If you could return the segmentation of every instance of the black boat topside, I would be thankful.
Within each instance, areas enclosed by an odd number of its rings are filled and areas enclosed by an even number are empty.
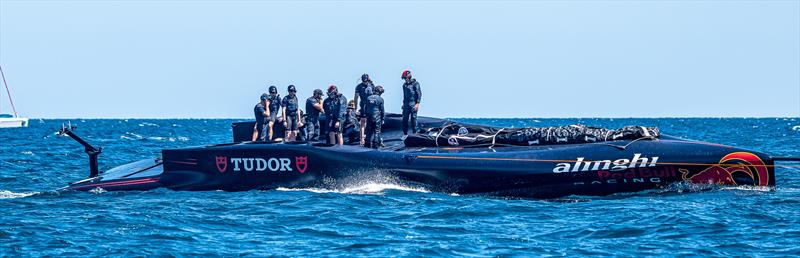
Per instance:
[[[406,147],[400,139],[399,120],[391,115],[384,126],[384,136],[386,147],[376,150],[355,146],[332,146],[327,144],[299,142],[295,143],[253,142],[246,141],[252,134],[252,123],[234,123],[234,143],[163,150],[160,158],[148,159],[121,166],[69,185],[64,189],[84,191],[100,188],[109,191],[144,190],[159,188],[194,191],[214,190],[241,191],[260,189],[320,187],[337,188],[356,182],[378,178],[392,180],[397,183],[422,187],[428,190],[448,193],[547,198],[575,195],[604,195],[661,188],[678,182],[769,187],[775,186],[774,159],[766,154],[722,145],[693,141],[662,135],[658,138],[641,138],[590,143],[526,146],[482,146]],[[442,119],[420,118],[423,127],[437,127],[452,122]]]

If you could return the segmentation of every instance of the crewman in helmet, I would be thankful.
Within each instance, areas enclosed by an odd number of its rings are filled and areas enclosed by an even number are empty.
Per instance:
[[[368,97],[373,94],[374,86],[369,75],[364,73],[361,77],[361,82],[356,86],[354,99],[353,100],[359,108],[357,114],[360,121],[360,137],[359,142],[362,147],[365,143],[365,137],[364,130],[366,123],[366,117],[364,109],[366,102]]]
[[[325,99],[323,103],[323,108],[326,115],[326,127],[328,134],[329,143],[343,145],[344,143],[342,134],[347,105],[347,98],[338,92],[338,88],[334,85],[332,85],[327,89],[328,98]]]
[[[404,80],[403,89],[402,121],[403,139],[408,136],[409,127],[412,133],[416,133],[418,129],[417,120],[417,114],[419,110],[422,94],[420,86],[416,79],[412,78],[411,72],[409,70],[405,70],[400,77]]]
[[[319,141],[320,128],[319,121],[320,114],[324,112],[322,101],[323,101],[323,92],[319,89],[314,89],[312,96],[307,99],[305,108],[306,112],[306,141]]]
[[[366,117],[366,142],[365,147],[376,149],[381,148],[381,129],[384,122],[385,116],[384,100],[381,96],[385,89],[381,86],[375,86],[373,92],[374,94],[368,97],[365,105]]]
[[[288,94],[283,98],[282,103],[283,111],[282,116],[286,130],[285,142],[295,141],[298,133],[299,127],[302,127],[302,121],[301,123],[302,116],[300,115],[299,106],[298,100],[296,94],[297,91],[295,85],[289,85],[287,88]]]

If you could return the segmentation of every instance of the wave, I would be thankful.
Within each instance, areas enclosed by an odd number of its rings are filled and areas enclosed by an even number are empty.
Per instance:
[[[138,124],[139,127],[152,126],[158,127],[158,125],[153,123],[145,122]]]
[[[131,140],[140,140],[144,138],[140,135],[133,133],[129,132],[125,132],[125,134],[119,137],[122,139]]]
[[[189,140],[189,138],[187,137],[182,136],[176,137],[159,137],[155,136],[157,137],[148,137],[146,138],[147,140],[162,141],[174,142],[179,141],[184,142]]]
[[[744,185],[742,186],[719,186],[720,191],[721,190],[729,190],[744,191],[765,192],[771,192],[776,190],[776,187],[766,186],[758,186]]]
[[[132,140],[143,140],[160,141],[177,142],[175,141],[185,142],[190,140],[189,138],[184,136],[174,137],[166,137],[152,136],[146,137],[135,133],[127,132],[125,134],[120,136],[121,139]]]
[[[30,192],[18,193],[5,190],[0,190],[0,199],[14,199],[27,197],[39,194],[39,192]]]
[[[97,187],[99,188],[95,188],[89,191],[91,193],[96,194],[100,194],[108,192],[105,189],[101,188]]]

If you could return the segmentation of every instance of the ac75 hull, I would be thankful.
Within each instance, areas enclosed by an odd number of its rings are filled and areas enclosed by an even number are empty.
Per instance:
[[[104,173],[98,177],[71,184],[67,189],[86,190],[101,188],[108,190],[145,190],[162,187],[177,190],[199,191],[210,190],[241,191],[260,189],[318,187],[338,187],[353,183],[376,180],[391,180],[397,183],[419,186],[432,191],[463,194],[480,194],[521,197],[547,198],[571,195],[604,195],[661,188],[677,182],[710,184],[761,186],[775,186],[773,161],[767,155],[732,147],[665,137],[655,141],[621,141],[598,143],[527,147],[477,148],[427,148],[388,150],[375,150],[354,146],[338,146],[271,143],[245,143],[163,150],[161,160],[144,160],[137,166]]]

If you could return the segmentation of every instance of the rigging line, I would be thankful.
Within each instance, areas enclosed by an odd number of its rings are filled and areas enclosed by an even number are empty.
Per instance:
[[[11,104],[13,112],[15,117],[19,117],[18,116],[13,100],[7,83],[5,78],[4,73],[2,69],[2,66],[0,66],[0,76],[1,76],[7,92],[10,104]]]
[[[509,161],[530,162],[553,163],[571,163],[578,162],[578,160],[553,160],[535,159],[513,158],[491,158],[469,157],[441,156],[420,155],[416,157],[419,159],[443,159],[466,160],[493,161]],[[737,164],[702,163],[692,163],[670,162],[656,162],[657,165],[672,165],[695,166],[710,166],[733,167],[741,166],[748,167],[756,167],[760,166],[769,167],[777,167],[800,168],[800,165],[765,165]],[[631,165],[643,164],[646,162],[632,162]],[[584,160],[580,162],[597,162],[599,161]]]

